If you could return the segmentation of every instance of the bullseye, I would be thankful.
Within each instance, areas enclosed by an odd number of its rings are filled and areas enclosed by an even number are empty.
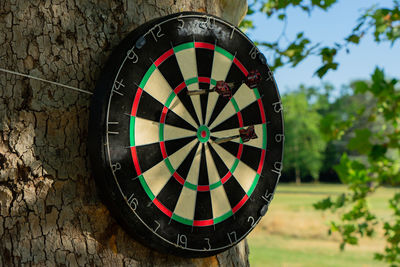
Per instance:
[[[202,125],[198,128],[197,132],[197,136],[199,141],[203,143],[207,142],[208,141],[210,136],[210,132],[207,126],[203,125]]]

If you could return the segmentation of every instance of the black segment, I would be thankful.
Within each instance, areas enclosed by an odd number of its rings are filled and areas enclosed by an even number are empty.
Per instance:
[[[142,173],[146,171],[163,160],[163,158],[161,152],[159,143],[152,143],[154,144],[150,144],[136,147],[137,155],[137,156],[139,160],[140,170],[141,168]]]
[[[259,106],[257,101],[254,102],[241,110],[244,126],[248,126],[252,125],[261,124],[262,122]],[[256,133],[258,135],[263,133]]]
[[[202,144],[201,153],[200,165],[199,174],[198,185],[209,185],[208,174],[206,159],[205,153],[205,149],[204,144]]]
[[[197,194],[196,201],[195,214],[194,219],[197,220],[203,220],[212,219],[212,211],[211,196],[209,191],[202,192],[198,191]]]
[[[183,119],[170,110],[168,110],[165,121],[166,124],[172,125],[177,127],[184,128],[190,130],[196,131],[196,128],[195,128]]]
[[[214,56],[214,50],[207,49],[203,48],[196,48],[196,55],[197,67],[198,77],[203,77],[210,78],[212,73],[213,60]],[[200,98],[202,117],[203,121],[200,123],[204,124],[205,122],[207,104],[208,98],[208,94],[204,95],[201,95]],[[199,88],[202,89],[207,89],[211,86],[210,85],[205,83],[199,83]]]
[[[197,67],[198,77],[205,77],[209,78],[211,77],[213,62],[214,54],[214,50],[207,49],[205,48],[196,48],[195,51],[196,51],[196,55]],[[213,44],[215,43],[210,43]]]
[[[174,211],[177,202],[182,189],[182,185],[173,177],[171,177],[167,183],[160,192],[157,197],[158,200],[166,207],[171,211]]]
[[[173,89],[174,89],[183,82],[184,82],[184,78],[179,70],[179,65],[176,59],[175,54],[172,54],[169,58],[165,60],[162,64],[158,66],[158,68],[164,77],[171,87]]]
[[[166,151],[169,156],[173,154],[177,151],[182,148],[190,142],[195,139],[194,135],[193,137],[188,137],[176,139],[165,141]],[[194,134],[195,136],[195,133]]]
[[[229,141],[230,142],[221,143],[220,146],[221,146],[230,153],[234,156],[236,157],[238,152],[239,146],[239,144],[235,142]]]
[[[160,121],[161,116],[164,106],[153,97],[143,90],[141,96],[139,103],[136,116],[142,118],[153,121],[158,122]],[[186,129],[196,131],[196,129],[191,125],[172,111],[169,109],[166,115],[165,123],[171,125]]]
[[[225,190],[227,194],[227,196],[231,206],[231,208],[234,208],[244,196],[246,193],[233,175],[227,182],[223,185]]]
[[[196,112],[191,99],[189,95],[187,95],[187,91],[188,91],[187,87],[186,87],[180,91],[177,96],[185,107],[188,112],[197,124],[200,125],[200,123],[196,115]]]
[[[224,108],[229,102],[229,100],[221,96],[220,95],[215,105],[211,115],[210,118],[209,123],[208,121],[208,126],[211,125]]]
[[[164,106],[153,97],[143,90],[140,98],[136,116],[142,118],[153,121],[158,122],[160,121],[161,112],[162,112]]]
[[[236,92],[240,87],[242,83],[242,81],[244,81],[246,77],[245,76],[242,72],[236,65],[237,64],[232,63],[231,67],[226,78],[226,82],[229,83],[235,83],[235,86],[233,86],[232,90],[233,96]]]
[[[213,159],[219,175],[221,178],[225,176],[228,172],[229,170],[226,166],[224,162],[220,157],[212,146],[209,143],[207,144],[210,152]]]
[[[240,159],[242,161],[254,170],[257,171],[261,156],[262,150],[258,148],[244,144],[242,155]],[[260,134],[258,138],[260,138],[262,137]]]
[[[197,143],[192,149],[184,160],[183,160],[181,164],[176,171],[183,179],[186,179],[188,174],[191,167],[191,165],[196,154],[197,149],[199,145],[199,143]]]
[[[202,116],[202,123],[204,126],[205,122],[207,109],[208,95],[209,94],[205,94],[200,96],[200,101]]]
[[[240,127],[238,116],[236,113],[229,118],[218,125],[211,129],[212,132],[216,132],[224,130],[233,129],[239,129]],[[239,135],[239,130],[238,133]]]

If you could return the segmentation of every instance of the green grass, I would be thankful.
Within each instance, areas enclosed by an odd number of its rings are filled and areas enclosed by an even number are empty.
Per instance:
[[[346,191],[346,187],[342,185],[316,184],[307,184],[299,186],[291,184],[280,184],[278,188],[269,210],[265,217],[249,236],[248,241],[250,248],[250,265],[255,266],[380,266],[386,266],[373,259],[374,253],[383,251],[384,245],[384,238],[378,233],[374,239],[362,239],[359,246],[347,246],[344,252],[339,251],[340,236],[336,235],[331,236],[327,234],[329,221],[333,219],[338,218],[339,214],[333,214],[314,210],[312,204],[329,195],[334,196]],[[385,188],[378,191],[369,201],[371,208],[380,218],[390,218],[390,211],[388,207],[388,200],[393,194],[395,190]]]

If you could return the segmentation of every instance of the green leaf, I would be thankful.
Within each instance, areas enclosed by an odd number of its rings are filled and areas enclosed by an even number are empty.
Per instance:
[[[279,14],[278,17],[279,20],[284,20],[286,18],[286,14],[282,13],[284,14]]]
[[[375,161],[380,159],[384,157],[387,151],[387,147],[383,145],[373,145],[371,151],[369,155],[371,159]]]
[[[357,34],[353,34],[351,35],[347,38],[346,39],[347,41],[355,44],[358,44],[360,40],[360,36],[356,35]]]
[[[348,145],[348,149],[357,151],[362,154],[368,154],[372,146],[368,139],[371,137],[371,131],[368,129],[357,129],[355,132],[356,136],[349,141]]]
[[[357,81],[352,84],[352,86],[353,86],[356,93],[363,93],[367,92],[369,88],[368,84],[364,81]]]
[[[315,73],[320,78],[321,78],[331,69],[336,70],[338,66],[338,63],[328,63],[324,65],[318,69]]]

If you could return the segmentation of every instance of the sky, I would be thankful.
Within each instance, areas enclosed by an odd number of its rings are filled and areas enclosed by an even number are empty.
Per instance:
[[[277,69],[274,73],[280,92],[285,93],[298,88],[300,84],[311,86],[319,86],[324,82],[328,82],[334,85],[336,89],[340,89],[342,85],[346,85],[350,82],[357,79],[368,79],[376,66],[383,68],[388,77],[400,77],[400,44],[398,40],[392,47],[389,42],[375,43],[372,31],[362,39],[359,45],[350,45],[350,54],[343,51],[336,56],[336,60],[339,64],[338,70],[328,72],[321,81],[314,73],[321,65],[321,58],[317,56],[311,56],[294,68],[287,66]],[[341,43],[350,34],[352,29],[357,25],[357,20],[364,9],[378,3],[380,7],[392,7],[392,0],[339,0],[336,4],[327,11],[316,9],[309,15],[299,9],[289,8],[287,12],[288,19],[286,29],[286,35],[290,40],[294,40],[297,33],[301,32],[314,43],[321,42],[322,45],[332,46],[336,42]],[[256,28],[247,31],[246,34],[254,41],[275,41],[281,33],[284,26],[282,22],[275,17],[268,18],[265,14],[257,12],[250,16]],[[272,55],[260,45],[259,47],[268,60],[272,61]]]

